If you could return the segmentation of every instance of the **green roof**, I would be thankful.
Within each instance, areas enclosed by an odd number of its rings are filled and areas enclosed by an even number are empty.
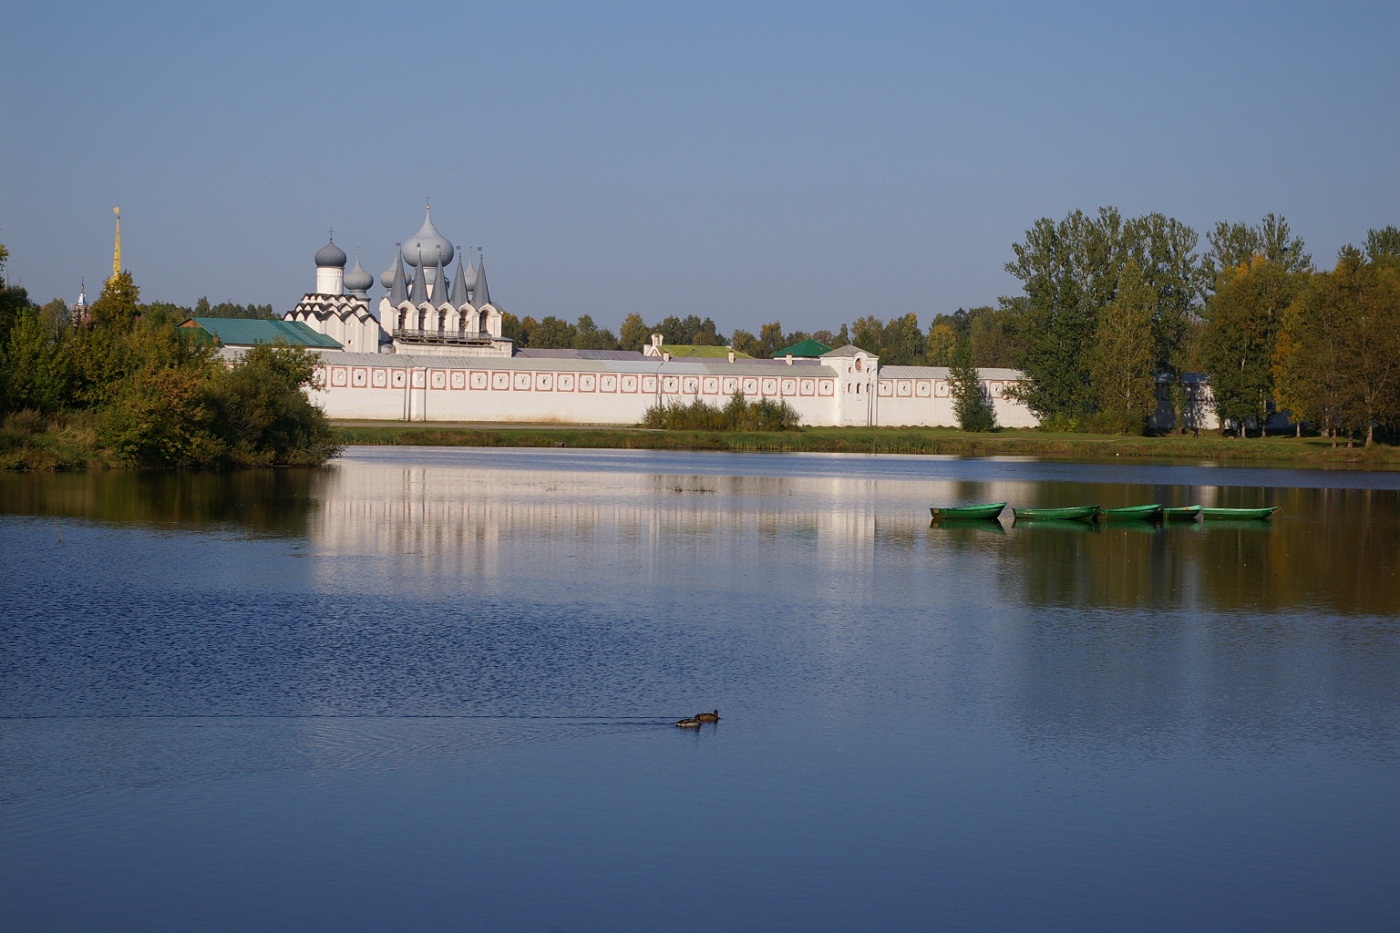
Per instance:
[[[331,349],[342,349],[342,345],[326,335],[318,332],[302,322],[280,320],[195,317],[186,321],[182,326],[189,327],[198,327],[219,343],[226,346],[248,346],[280,343],[290,346]]]
[[[675,358],[727,358],[729,348],[725,346],[705,345],[680,345],[664,344],[661,349]],[[748,353],[736,352],[736,358],[752,358]]]
[[[804,358],[818,358],[826,353],[831,352],[832,348],[813,339],[807,339],[779,351],[773,355],[775,359],[780,359],[789,355]]]

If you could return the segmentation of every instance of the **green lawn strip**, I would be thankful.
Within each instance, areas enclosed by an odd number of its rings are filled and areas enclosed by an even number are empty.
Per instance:
[[[1006,456],[1098,461],[1178,461],[1265,466],[1328,467],[1382,470],[1400,469],[1400,449],[1383,444],[1365,448],[1332,447],[1329,439],[1284,437],[1237,439],[1215,435],[1148,437],[1043,432],[1032,429],[971,434],[950,428],[857,428],[811,427],[779,432],[658,431],[634,427],[601,427],[553,425],[440,425],[353,422],[336,424],[338,442],[349,445],[391,445],[596,448],[754,452],[821,452],[867,454],[910,454],[989,457]]]

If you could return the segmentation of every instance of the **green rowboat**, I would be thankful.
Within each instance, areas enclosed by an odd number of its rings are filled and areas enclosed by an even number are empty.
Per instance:
[[[1172,521],[1195,521],[1203,509],[1200,505],[1190,505],[1192,506],[1172,507],[1167,507],[1162,510],[1162,515],[1165,520]]]
[[[1219,519],[1267,519],[1276,511],[1278,507],[1242,508],[1212,508],[1208,507],[1201,509],[1202,520]]]
[[[1150,521],[1154,522],[1160,520],[1163,510],[1162,506],[1155,504],[1143,505],[1102,509],[1100,513],[1102,520],[1109,522],[1137,520]]]
[[[1092,522],[1099,511],[1099,506],[1095,505],[1088,506],[1076,506],[1070,507],[1013,509],[1015,521],[1061,520],[1070,521],[1085,521]]]
[[[931,507],[930,511],[935,521],[954,520],[995,520],[1005,507],[1006,502],[975,505],[959,506],[945,508]]]

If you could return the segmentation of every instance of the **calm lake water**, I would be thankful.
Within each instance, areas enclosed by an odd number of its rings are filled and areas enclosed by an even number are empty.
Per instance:
[[[1400,475],[893,457],[354,448],[328,470],[199,477],[0,475],[0,929],[11,931],[479,930],[484,931],[1387,930],[1400,923]],[[997,500],[1019,505],[1280,505],[1273,521],[1084,529],[1016,523],[932,528],[928,506]],[[675,718],[718,707],[723,719],[696,731],[673,728]]]

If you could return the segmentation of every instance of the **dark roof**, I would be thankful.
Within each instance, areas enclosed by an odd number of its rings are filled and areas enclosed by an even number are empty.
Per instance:
[[[790,355],[794,357],[817,358],[826,353],[831,352],[832,348],[818,341],[809,338],[775,353],[773,358],[780,358]]]
[[[310,347],[328,349],[342,349],[342,345],[325,334],[319,333],[303,322],[278,320],[198,317],[187,319],[182,326],[199,328],[225,346],[249,346],[280,343],[290,346]]]

